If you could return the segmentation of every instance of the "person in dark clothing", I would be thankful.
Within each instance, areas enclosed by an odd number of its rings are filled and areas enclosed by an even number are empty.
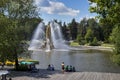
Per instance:
[[[68,64],[65,68],[65,71],[68,72],[69,65],[68,67]]]
[[[74,65],[72,71],[75,72],[76,72]]]
[[[72,66],[70,64],[70,72],[72,72]]]
[[[51,70],[51,65],[49,63],[47,70]]]
[[[9,78],[9,80],[12,80],[12,78]]]

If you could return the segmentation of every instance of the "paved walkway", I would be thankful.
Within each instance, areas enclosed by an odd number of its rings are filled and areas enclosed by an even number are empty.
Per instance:
[[[66,72],[63,74],[62,75],[61,71],[51,71],[43,70],[39,70],[39,72],[37,73],[26,72],[16,71],[11,71],[9,75],[8,74],[8,78],[11,77],[12,79],[13,80],[120,80],[120,73],[109,73],[95,72]]]

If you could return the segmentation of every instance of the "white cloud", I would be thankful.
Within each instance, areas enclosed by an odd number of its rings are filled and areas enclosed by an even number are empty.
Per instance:
[[[97,3],[93,3],[89,1],[87,2],[91,5],[89,6],[96,7],[97,5]]]
[[[91,3],[90,6],[95,7],[98,5],[95,3]]]
[[[95,16],[87,15],[85,17],[86,19],[95,18]]]
[[[50,6],[49,1],[47,0],[35,0],[35,4],[37,4],[37,6],[44,7]]]
[[[49,14],[54,14],[63,15],[76,16],[78,16],[76,15],[80,13],[80,11],[78,10],[74,10],[76,9],[69,8],[66,6],[64,6],[66,5],[61,2],[54,1],[44,0],[35,0],[35,4],[36,3],[39,8],[40,6],[40,10],[43,12],[45,12]]]

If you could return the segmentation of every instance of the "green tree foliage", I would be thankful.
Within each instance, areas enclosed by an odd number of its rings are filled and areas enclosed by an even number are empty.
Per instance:
[[[120,65],[120,35],[119,37],[120,33],[120,25],[116,25],[116,26],[113,30],[112,34],[111,38],[112,36],[112,41],[114,42],[115,46],[114,53],[115,53],[112,58],[115,63],[119,65]]]
[[[85,36],[88,25],[87,24],[87,19],[85,18],[83,18],[78,25],[78,34],[80,34],[83,39]]]
[[[100,44],[98,42],[97,38],[95,36],[93,40],[89,45],[94,46],[99,46]]]
[[[77,36],[77,29],[78,23],[74,20],[76,19],[72,19],[72,22],[68,24],[68,26],[70,29],[70,33],[72,40],[76,40]]]
[[[92,42],[94,37],[93,35],[93,31],[90,29],[88,29],[86,35],[85,34],[85,39],[87,43]]]
[[[111,43],[115,43],[115,42],[117,35],[118,31],[118,27],[114,27],[116,28],[113,28],[111,35],[109,36],[109,40]]]
[[[38,23],[38,19],[39,21],[41,20],[37,14],[37,12],[35,12],[36,7],[33,4],[33,0],[1,0],[0,7],[0,24],[1,22],[0,27],[0,34],[1,32],[0,37],[0,58],[3,62],[7,60],[7,59],[10,60],[14,60],[16,62],[15,66],[17,70],[18,66],[18,53],[22,53],[24,49],[22,48],[23,44],[22,46],[22,41],[26,39],[26,33],[28,33],[29,34],[32,29],[33,31],[33,28],[29,28],[37,23],[33,24],[32,23],[31,21],[36,22]],[[25,34],[25,38],[24,36]]]
[[[62,32],[65,40],[69,40],[69,30],[65,22],[64,21],[62,28]]]
[[[80,33],[77,37],[77,41],[80,45],[82,38],[81,40],[81,36]]]
[[[113,27],[113,21],[112,21],[110,16],[108,15],[111,14],[110,8],[113,6],[114,6],[114,0],[103,0],[105,1],[99,0],[88,0],[92,3],[90,4],[94,4],[96,6],[91,6],[90,9],[91,12],[94,12],[100,15],[96,16],[100,19],[99,22],[102,27],[103,32],[104,36],[104,40],[108,42],[108,40],[109,36],[112,31]]]
[[[86,42],[80,34],[77,36],[77,41],[79,44],[80,45],[84,45]]]
[[[120,35],[119,37],[120,33],[120,25],[117,25],[113,31],[112,35],[113,34],[112,38],[113,36],[114,39],[113,40],[115,44],[115,52],[116,54],[120,54]]]
[[[92,34],[93,37],[96,37],[98,41],[99,40],[99,41],[102,41],[103,40],[103,33],[102,30],[99,24],[98,23],[94,18],[89,18],[89,19],[83,18],[83,20],[81,20],[81,22],[79,23],[79,25],[78,25],[78,35],[81,35],[81,38],[82,40],[81,41],[82,41],[82,43],[85,43],[86,42],[89,43],[88,39],[89,40],[88,37],[89,36],[88,33],[90,34]],[[90,30],[92,31],[92,33],[88,32],[88,31],[90,31]],[[87,41],[83,41],[83,40],[86,40],[87,39]],[[89,30],[89,29],[91,29]],[[92,40],[93,40],[93,39]]]
[[[87,24],[88,28],[90,28],[93,32],[93,36],[97,38],[97,40],[103,40],[102,30],[98,23],[94,18],[91,18],[87,20]]]
[[[95,36],[92,43],[96,45],[97,45],[98,40],[97,39]]]
[[[119,33],[120,29],[119,27],[120,27],[119,23],[120,25],[120,11],[119,13],[120,9],[120,5],[119,7],[120,3],[120,0],[88,0],[92,3],[90,4],[94,4],[97,6],[92,6],[90,7],[90,11],[93,12],[97,13],[99,17],[100,24],[102,24],[104,28],[103,29],[105,34],[105,31],[108,35],[108,38],[111,33],[113,28],[113,27],[117,27],[118,28],[114,29],[112,35],[115,35],[115,37],[112,37],[113,42],[114,40],[115,46],[115,53],[120,54],[120,43],[119,45],[120,41],[119,42],[120,38],[120,34],[119,36],[120,32]],[[120,60],[117,61],[120,63]]]

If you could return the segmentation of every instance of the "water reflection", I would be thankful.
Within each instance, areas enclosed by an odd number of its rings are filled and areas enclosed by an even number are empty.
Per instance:
[[[40,53],[40,51],[36,52],[38,51],[34,52],[31,55],[31,57],[32,59],[40,61],[40,64],[36,66],[39,68],[46,69],[48,65],[49,64],[53,64],[55,67],[55,69],[60,70],[61,70],[61,62],[65,62],[65,65],[70,65],[75,66],[76,70],[79,71],[88,71],[103,72],[120,72],[120,67],[116,65],[115,65],[111,62],[110,57],[111,53],[105,53],[98,51],[84,52],[86,51],[53,51],[49,53],[46,53],[41,51]]]

